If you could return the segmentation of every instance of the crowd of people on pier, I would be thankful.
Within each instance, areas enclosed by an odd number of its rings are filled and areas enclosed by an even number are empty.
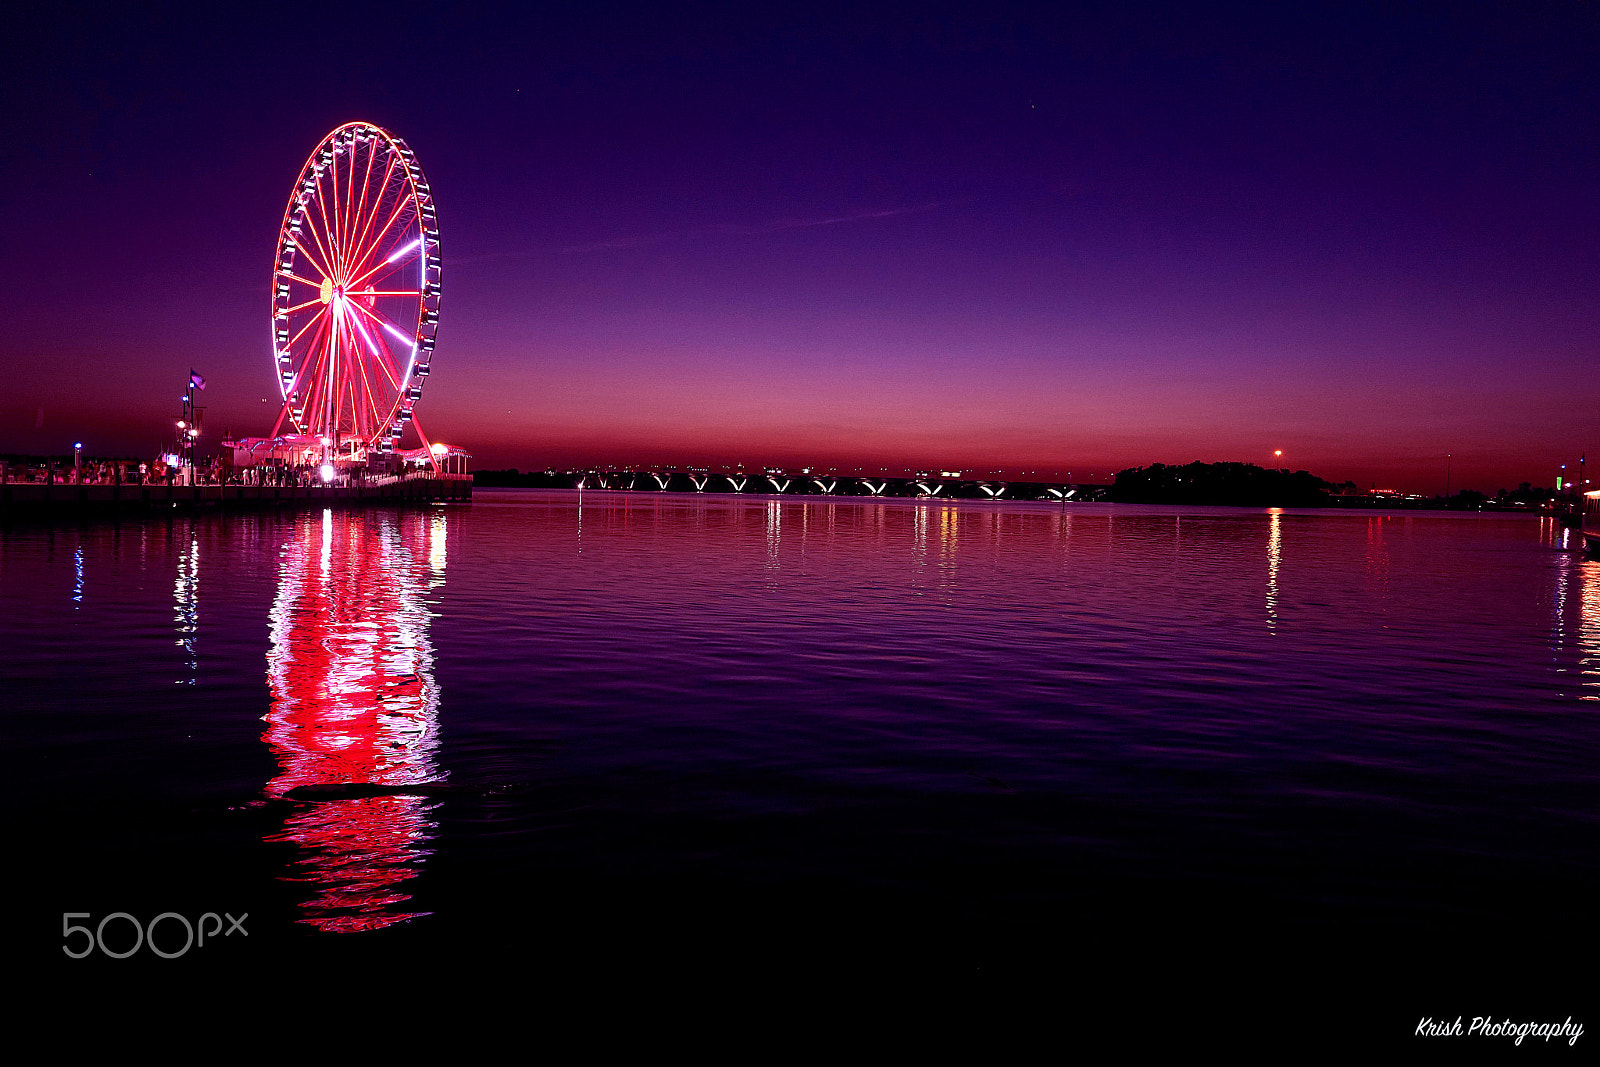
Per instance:
[[[166,484],[171,480],[168,467],[162,462],[150,463],[127,460],[87,460],[66,463],[0,460],[0,482],[13,483],[102,485],[141,484]]]

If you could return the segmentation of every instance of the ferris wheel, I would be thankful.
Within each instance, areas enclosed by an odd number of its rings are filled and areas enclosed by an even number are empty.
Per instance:
[[[440,244],[432,192],[412,150],[401,139],[370,123],[352,122],[333,130],[309,156],[291,192],[278,239],[272,294],[272,337],[283,404],[272,436],[288,422],[295,432],[315,439],[324,461],[358,461],[400,446],[429,373],[434,350],[440,302]]]

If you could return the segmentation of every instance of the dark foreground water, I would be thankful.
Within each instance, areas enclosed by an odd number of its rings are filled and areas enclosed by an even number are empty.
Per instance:
[[[25,894],[12,926],[31,935],[18,962],[57,998],[166,990],[406,990],[436,1010],[445,997],[612,1005],[683,998],[930,990],[973,1005],[1033,997],[1073,1045],[1090,1029],[1121,1027],[1227,1048],[1264,1029],[1416,1046],[1419,1018],[1485,1015],[1599,1025],[1592,974],[1600,867],[1600,570],[1547,521],[1515,517],[482,491],[470,506],[191,517],[0,531],[0,620],[11,819],[9,882]]]

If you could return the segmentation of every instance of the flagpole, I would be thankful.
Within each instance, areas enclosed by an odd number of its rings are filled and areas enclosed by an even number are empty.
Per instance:
[[[194,485],[192,444],[193,436],[193,372],[187,384],[183,401],[184,409],[180,426],[182,435],[180,456],[184,472],[184,485]]]

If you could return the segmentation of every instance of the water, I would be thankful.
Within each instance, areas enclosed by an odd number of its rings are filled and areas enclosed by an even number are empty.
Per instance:
[[[5,530],[0,536],[0,617],[14,814],[12,877],[37,899],[21,909],[46,975],[65,983],[211,983],[426,966],[520,991],[542,996],[588,982],[692,983],[916,981],[955,991],[1028,990],[1103,1018],[1204,1017],[1223,1006],[1263,1020],[1303,1009],[1398,1041],[1427,1013],[1583,1014],[1593,987],[1570,976],[1596,945],[1600,566],[1579,556],[1569,534],[1538,518],[555,492],[480,491],[470,507],[232,515]],[[208,913],[246,918],[247,931],[186,948],[185,931]]]

